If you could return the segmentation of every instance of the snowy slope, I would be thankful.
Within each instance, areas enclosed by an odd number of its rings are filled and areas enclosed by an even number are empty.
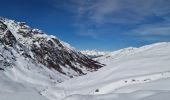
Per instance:
[[[125,87],[122,88],[117,91],[114,91],[114,93],[110,93],[102,95],[72,95],[65,98],[64,100],[169,100],[170,94],[170,86],[169,81],[170,83],[170,78],[166,78],[168,79],[163,79],[146,83],[144,84],[138,84],[132,85]]]
[[[3,18],[0,18],[0,81],[0,100],[49,100],[41,94],[48,87],[56,86],[55,85],[71,78],[83,75],[97,70],[103,66],[101,64],[88,58],[76,50],[67,43],[60,40],[54,36],[50,36],[37,29],[33,29],[22,22],[16,22],[16,21]]]
[[[162,43],[158,43],[141,47],[139,48],[128,48],[113,52],[104,57],[98,58],[97,60],[107,65],[98,71],[93,73],[88,74],[88,75],[72,79],[60,84],[59,84],[55,87],[57,90],[49,88],[47,91],[51,92],[52,91],[56,93],[53,95],[59,98],[66,98],[63,100],[120,100],[160,100],[160,98],[166,100],[170,97],[170,84],[169,86],[170,78],[170,43],[168,42],[164,42]]]

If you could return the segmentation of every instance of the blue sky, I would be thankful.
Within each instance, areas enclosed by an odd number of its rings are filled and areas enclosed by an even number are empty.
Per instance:
[[[34,28],[38,28],[49,34],[52,34],[69,43],[78,49],[82,50],[85,49],[110,50],[114,50],[127,47],[132,46],[138,47],[143,45],[152,43],[166,41],[170,41],[170,0],[2,0],[1,3],[0,12],[0,16],[19,21],[23,21]]]

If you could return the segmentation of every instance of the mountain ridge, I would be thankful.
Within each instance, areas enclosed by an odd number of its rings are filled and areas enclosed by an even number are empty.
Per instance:
[[[74,71],[75,75],[68,75],[71,77],[87,74],[88,71],[94,71],[102,67],[102,64],[88,58],[77,51],[67,43],[64,42],[60,40],[54,36],[49,36],[44,33],[40,30],[36,29],[33,29],[27,25],[23,22],[18,22],[4,18],[0,18],[0,39],[1,45],[2,45],[7,49],[12,49],[11,53],[15,53],[13,52],[18,53],[26,58],[31,59],[48,67],[48,68],[52,68],[61,73],[65,75],[70,72],[64,72],[64,69],[71,69]]]

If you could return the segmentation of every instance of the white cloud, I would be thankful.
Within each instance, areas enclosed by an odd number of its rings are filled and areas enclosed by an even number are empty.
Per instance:
[[[142,32],[142,29],[139,33],[139,35],[144,36],[148,36],[146,35],[151,36],[155,36],[153,35],[158,36],[170,36],[170,26],[166,26],[168,27],[157,27],[144,29]],[[138,29],[138,31],[139,31],[139,30]]]

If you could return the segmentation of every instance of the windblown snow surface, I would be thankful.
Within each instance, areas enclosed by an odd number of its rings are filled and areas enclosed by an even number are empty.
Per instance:
[[[113,52],[108,53],[101,57],[95,59],[102,63],[106,64],[106,66],[100,69],[96,72],[90,73],[84,76],[77,77],[69,80],[67,80],[61,83],[57,83],[54,79],[58,79],[57,77],[51,80],[49,79],[48,72],[55,76],[56,73],[50,70],[46,69],[46,73],[40,68],[35,69],[36,67],[28,64],[30,62],[25,62],[18,56],[17,61],[18,66],[27,65],[27,64],[31,67],[23,66],[22,69],[17,67],[14,69],[5,70],[7,71],[0,70],[0,100],[169,100],[170,96],[170,42],[164,42],[145,46],[138,48],[129,48],[123,49]]]

